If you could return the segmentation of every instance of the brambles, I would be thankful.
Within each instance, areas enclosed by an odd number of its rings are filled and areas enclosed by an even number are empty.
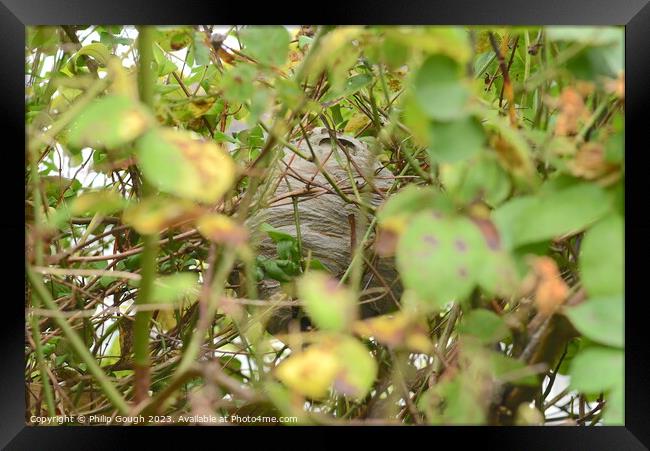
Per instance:
[[[26,45],[28,154],[26,212],[28,337],[26,370],[29,415],[82,414],[132,414],[163,415],[181,423],[194,414],[291,416],[302,424],[365,423],[378,420],[392,424],[621,424],[623,420],[623,276],[624,86],[622,29],[572,27],[238,27],[95,27],[79,30],[69,27],[29,27]]]

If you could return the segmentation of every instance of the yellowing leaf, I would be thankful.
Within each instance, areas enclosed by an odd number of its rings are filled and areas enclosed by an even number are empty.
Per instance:
[[[205,238],[218,243],[226,243],[234,245],[240,245],[245,243],[248,238],[248,234],[245,228],[237,223],[227,216],[220,214],[208,214],[200,218],[197,222],[197,227],[199,231]]]
[[[353,292],[344,287],[340,286],[337,280],[322,272],[311,271],[298,281],[298,292],[309,316],[320,329],[332,331],[343,331],[348,329],[357,314],[356,300]]]
[[[353,328],[354,332],[363,337],[373,337],[381,343],[393,348],[406,348],[413,351],[425,353],[430,352],[433,346],[426,332],[426,328],[420,322],[409,316],[403,313],[399,313],[392,315],[385,315],[372,318],[362,321],[358,321],[354,323]]]
[[[364,129],[371,122],[369,118],[365,114],[361,113],[357,113],[351,117],[347,123],[344,130],[344,133],[350,135],[355,135]]]
[[[343,26],[336,28],[323,36],[320,41],[320,45],[312,50],[313,53],[308,60],[305,70],[307,75],[316,75],[321,73],[324,69],[329,69],[333,88],[336,89],[342,88],[346,78],[348,70],[356,61],[358,52],[358,48],[351,44],[353,40],[359,37],[363,30],[361,27],[353,26]]]
[[[146,131],[153,123],[153,119],[144,106],[130,98],[120,95],[109,95],[98,100],[87,107],[73,122],[70,129],[68,139],[69,144],[74,147],[91,147],[114,148],[132,141]]]
[[[291,356],[276,368],[276,376],[284,383],[295,392],[314,399],[319,399],[325,397],[333,383],[335,391],[357,399],[363,398],[371,388],[377,375],[377,364],[367,348],[360,342],[352,337],[344,336],[331,336],[324,338],[321,342],[310,345],[305,351]]]
[[[137,143],[139,160],[144,176],[161,191],[177,195],[177,196],[208,203],[216,202],[229,190],[235,181],[236,171],[236,166],[233,160],[225,150],[214,142],[194,139],[189,132],[177,131],[170,129],[152,130],[143,136]]]
[[[493,117],[487,122],[486,127],[494,132],[490,139],[490,145],[496,152],[502,166],[525,183],[533,186],[536,182],[536,173],[532,158],[530,147],[519,131],[513,128],[502,117]]]
[[[275,372],[277,378],[294,391],[308,397],[315,399],[319,399],[324,397],[328,394],[329,388],[333,381],[339,369],[337,358],[332,350],[313,345],[309,347],[303,352],[292,355],[280,364],[277,368]]]
[[[527,403],[523,403],[518,407],[516,417],[515,424],[519,426],[528,426],[535,425],[540,426],[544,425],[545,419],[544,415],[537,409]]]
[[[164,276],[160,276],[154,281],[153,292],[151,298],[152,302],[159,303],[171,303],[178,302],[184,299],[196,300],[199,293],[198,279],[196,273],[187,272],[183,272]]]
[[[109,59],[107,66],[112,83],[110,87],[111,93],[137,100],[138,96],[137,85],[137,72],[134,70],[130,70],[124,67],[120,58],[113,56]]]
[[[408,324],[408,317],[402,313],[395,315],[386,315],[373,318],[362,321],[358,321],[354,323],[353,330],[358,334],[367,338],[374,337],[380,342],[387,345],[395,347],[403,343],[406,328]]]
[[[171,330],[176,327],[177,323],[174,311],[166,309],[164,310],[160,310],[157,315],[156,320],[162,329],[163,332],[167,332]]]
[[[98,191],[83,194],[74,200],[70,208],[71,214],[75,215],[100,214],[110,214],[120,210],[124,207],[125,201],[121,196],[113,191]]]
[[[144,235],[156,233],[166,228],[195,218],[203,212],[201,208],[188,201],[175,201],[171,199],[157,197],[147,199],[127,209],[123,214],[123,221],[131,226],[139,233]]]
[[[215,102],[215,99],[208,99],[198,98],[191,101],[188,105],[188,110],[192,113],[193,117],[200,117],[207,113],[211,109]]]

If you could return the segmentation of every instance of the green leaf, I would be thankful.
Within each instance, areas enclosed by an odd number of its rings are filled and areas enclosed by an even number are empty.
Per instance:
[[[567,61],[566,66],[577,78],[596,81],[600,81],[601,76],[616,77],[624,70],[624,29],[620,27],[547,27],[546,32],[549,40],[556,41],[578,42],[587,46]]]
[[[283,240],[277,243],[277,250],[279,258],[285,260],[298,261],[300,257],[298,250],[297,239],[292,240]]]
[[[140,166],[145,177],[160,190],[181,197],[204,202],[214,202],[222,197],[235,181],[236,171],[235,163],[227,152],[214,142],[195,139],[190,133],[168,129],[154,129],[138,140],[137,147]]]
[[[624,389],[623,385],[620,385],[611,390],[610,392],[606,397],[607,404],[606,404],[604,412],[603,419],[606,425],[624,425],[625,421],[624,398]]]
[[[482,200],[493,206],[497,206],[505,200],[510,193],[511,185],[508,175],[498,162],[493,154],[483,152],[476,158],[451,164],[441,164],[439,168],[441,180],[445,187],[460,204],[470,204],[478,200]]]
[[[416,50],[421,51],[426,54],[443,54],[452,58],[461,65],[467,62],[472,54],[472,49],[470,43],[469,34],[465,27],[389,27],[386,31],[387,36],[398,40],[407,46],[411,50]]]
[[[127,46],[132,44],[134,40],[130,38],[123,37],[104,31],[99,31],[100,38],[100,42],[106,46],[127,45]]]
[[[358,400],[362,400],[371,389],[376,378],[378,368],[377,363],[366,347],[359,341],[350,337],[343,337],[335,348],[335,352],[339,361],[340,368],[336,376],[334,383],[335,390],[343,394]]]
[[[160,47],[154,44],[153,49],[153,53],[155,61],[157,65],[157,75],[160,77],[167,75],[173,72],[178,70],[177,66],[171,61],[167,59]],[[171,86],[172,89],[179,89],[175,86]],[[165,84],[165,88],[169,88],[171,87]]]
[[[382,41],[381,54],[388,67],[393,69],[398,68],[406,63],[410,51],[410,47],[390,36],[386,36]]]
[[[509,330],[502,318],[495,313],[485,309],[478,309],[470,311],[467,315],[464,315],[461,323],[458,329],[460,333],[466,334],[476,338],[482,343],[487,344],[497,342],[509,335]]]
[[[515,247],[561,236],[570,233],[576,233],[595,222],[607,213],[611,208],[611,199],[604,190],[595,184],[585,182],[583,183],[574,183],[566,187],[550,188],[533,196],[527,196],[516,198],[497,209],[494,214],[494,218],[499,228],[508,236],[506,242]]]
[[[300,49],[304,49],[304,47],[309,45],[313,42],[313,38],[305,35],[301,35],[298,39],[298,45]]]
[[[331,331],[346,331],[357,317],[357,308],[356,299],[353,292],[343,286],[339,286],[338,281],[325,273],[312,271],[308,273],[299,280],[297,286],[299,294],[304,304],[305,310],[314,323],[321,329]]]
[[[589,299],[575,307],[567,308],[565,312],[577,330],[587,337],[596,342],[611,346],[620,347],[624,346],[624,306],[622,298],[596,298],[594,299]]]
[[[114,148],[132,141],[145,132],[154,122],[152,117],[142,105],[125,96],[109,95],[90,104],[75,120],[71,125],[68,137],[68,141],[71,146],[79,148],[84,147],[99,147]]]
[[[415,216],[398,243],[397,256],[397,266],[406,288],[412,288],[423,301],[435,308],[441,308],[450,301],[463,299],[470,294],[476,283],[486,251],[486,245],[479,231],[473,223],[468,219],[438,212],[423,212]]]
[[[74,56],[73,60],[75,63],[80,56],[85,55],[91,57],[96,61],[102,66],[106,66],[111,54],[108,48],[104,44],[100,43],[91,43],[80,48]]]
[[[335,91],[330,91],[324,96],[320,100],[321,103],[325,103],[333,100],[338,98],[347,97],[357,92],[372,82],[372,76],[365,74],[361,74],[353,76],[346,80],[345,84],[342,90],[337,92]]]
[[[173,303],[181,301],[185,299],[196,300],[199,294],[198,277],[195,273],[186,272],[182,272],[166,276],[159,277],[155,280],[151,300],[157,303]]]
[[[596,27],[582,26],[578,27],[570,26],[550,26],[545,28],[545,32],[548,39],[552,41],[575,41],[592,45],[599,45],[616,44],[625,31],[622,28],[608,27]]]
[[[192,53],[195,63],[200,66],[204,66],[210,64],[210,51],[206,44],[205,39],[205,34],[201,32],[195,31],[193,35],[192,46]]]
[[[447,197],[440,193],[430,188],[424,188],[414,185],[408,185],[397,193],[389,197],[379,210],[377,216],[380,226],[390,228],[398,232],[403,231],[406,226],[408,220],[414,215],[424,210],[433,209],[449,212],[453,212],[453,205]]]
[[[241,144],[238,140],[229,135],[218,130],[214,130],[214,138],[216,142],[220,143],[225,141],[234,144]]]
[[[75,199],[70,206],[70,210],[73,215],[89,215],[100,214],[104,215],[114,213],[120,210],[126,206],[126,202],[124,198],[115,192],[105,190],[85,193]]]
[[[433,162],[454,162],[467,159],[479,152],[482,149],[485,142],[485,135],[479,121],[474,117],[467,117],[450,122],[432,122],[430,127],[431,133],[431,143],[427,151]]]
[[[483,423],[485,419],[485,413],[481,402],[480,385],[471,377],[463,373],[450,380],[438,383],[426,391],[418,403],[418,408],[427,412],[427,419],[433,424],[458,425],[474,425]]]
[[[619,215],[614,214],[607,217],[596,224],[586,232],[582,243],[579,264],[582,281],[589,296],[593,297],[610,296],[621,296],[624,289],[624,219]]]
[[[258,258],[258,262],[264,271],[263,277],[267,277],[280,282],[286,283],[291,281],[291,275],[286,273],[279,265],[277,260],[266,259]]]
[[[240,64],[224,73],[222,80],[221,86],[224,97],[230,102],[243,103],[248,101],[253,94],[255,89],[253,83],[256,73],[253,67],[247,64]]]
[[[613,48],[592,48],[584,49],[566,63],[566,66],[576,78],[585,80],[598,81],[604,77],[614,78],[623,71],[624,61],[623,46],[621,41],[621,45]]]
[[[486,294],[492,294],[505,297],[515,294],[519,284],[519,278],[515,261],[509,253],[501,249],[494,249],[488,248],[485,255],[482,269],[479,272],[477,282]]]
[[[76,181],[68,178],[56,175],[51,176],[41,176],[41,182],[46,196],[51,197],[58,198],[63,196],[69,193],[74,192],[73,183]]]
[[[288,31],[282,26],[248,26],[240,34],[241,40],[244,47],[243,52],[254,59],[263,64],[279,66],[285,62],[288,54],[288,49],[291,37]]]
[[[601,347],[589,347],[580,352],[573,360],[569,374],[571,378],[571,386],[582,393],[596,393],[623,386],[624,366],[624,351]]]
[[[283,241],[293,241],[296,239],[291,235],[286,233],[279,230],[267,223],[263,223],[260,227],[260,230],[266,232],[271,239],[276,244]]]
[[[516,359],[508,357],[498,352],[489,351],[488,356],[488,361],[492,372],[497,379],[507,379],[508,383],[513,383],[516,385],[536,386],[539,382],[536,374],[530,370],[527,370],[526,364]]]
[[[436,120],[447,121],[463,117],[466,113],[466,105],[469,99],[469,91],[461,81],[461,66],[450,57],[442,55],[433,55],[426,60],[417,72],[414,85],[418,103],[427,116]]]

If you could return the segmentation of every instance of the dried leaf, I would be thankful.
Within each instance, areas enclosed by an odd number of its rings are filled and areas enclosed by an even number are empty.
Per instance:
[[[537,278],[537,284],[535,290],[535,301],[539,312],[545,316],[549,316],[555,312],[560,305],[564,303],[569,293],[569,287],[560,275],[556,262],[552,258],[545,256],[534,258],[532,262],[533,270]]]

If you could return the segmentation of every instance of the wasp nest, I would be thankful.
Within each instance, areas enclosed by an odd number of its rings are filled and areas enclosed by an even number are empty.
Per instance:
[[[363,238],[371,219],[365,208],[358,206],[356,191],[366,203],[375,207],[382,203],[394,179],[392,173],[378,164],[375,157],[367,146],[355,138],[337,133],[332,135],[324,128],[318,128],[310,135],[308,143],[305,139],[294,144],[302,156],[288,150],[271,175],[267,192],[260,195],[267,200],[249,221],[250,230],[259,230],[259,226],[265,222],[282,232],[297,237],[297,223],[294,211],[294,197],[297,201],[298,219],[303,256],[311,255],[325,266],[333,276],[340,278],[349,267],[354,248]],[[375,257],[368,248],[365,253],[360,312],[362,318],[378,315],[395,309],[401,291],[392,259]],[[286,307],[276,310],[266,326],[272,334],[286,329],[289,321],[297,316],[297,308]],[[262,231],[256,233],[259,255],[270,258],[276,258],[276,244]],[[280,282],[272,280],[263,280],[260,285],[260,295],[264,298],[281,298]]]

